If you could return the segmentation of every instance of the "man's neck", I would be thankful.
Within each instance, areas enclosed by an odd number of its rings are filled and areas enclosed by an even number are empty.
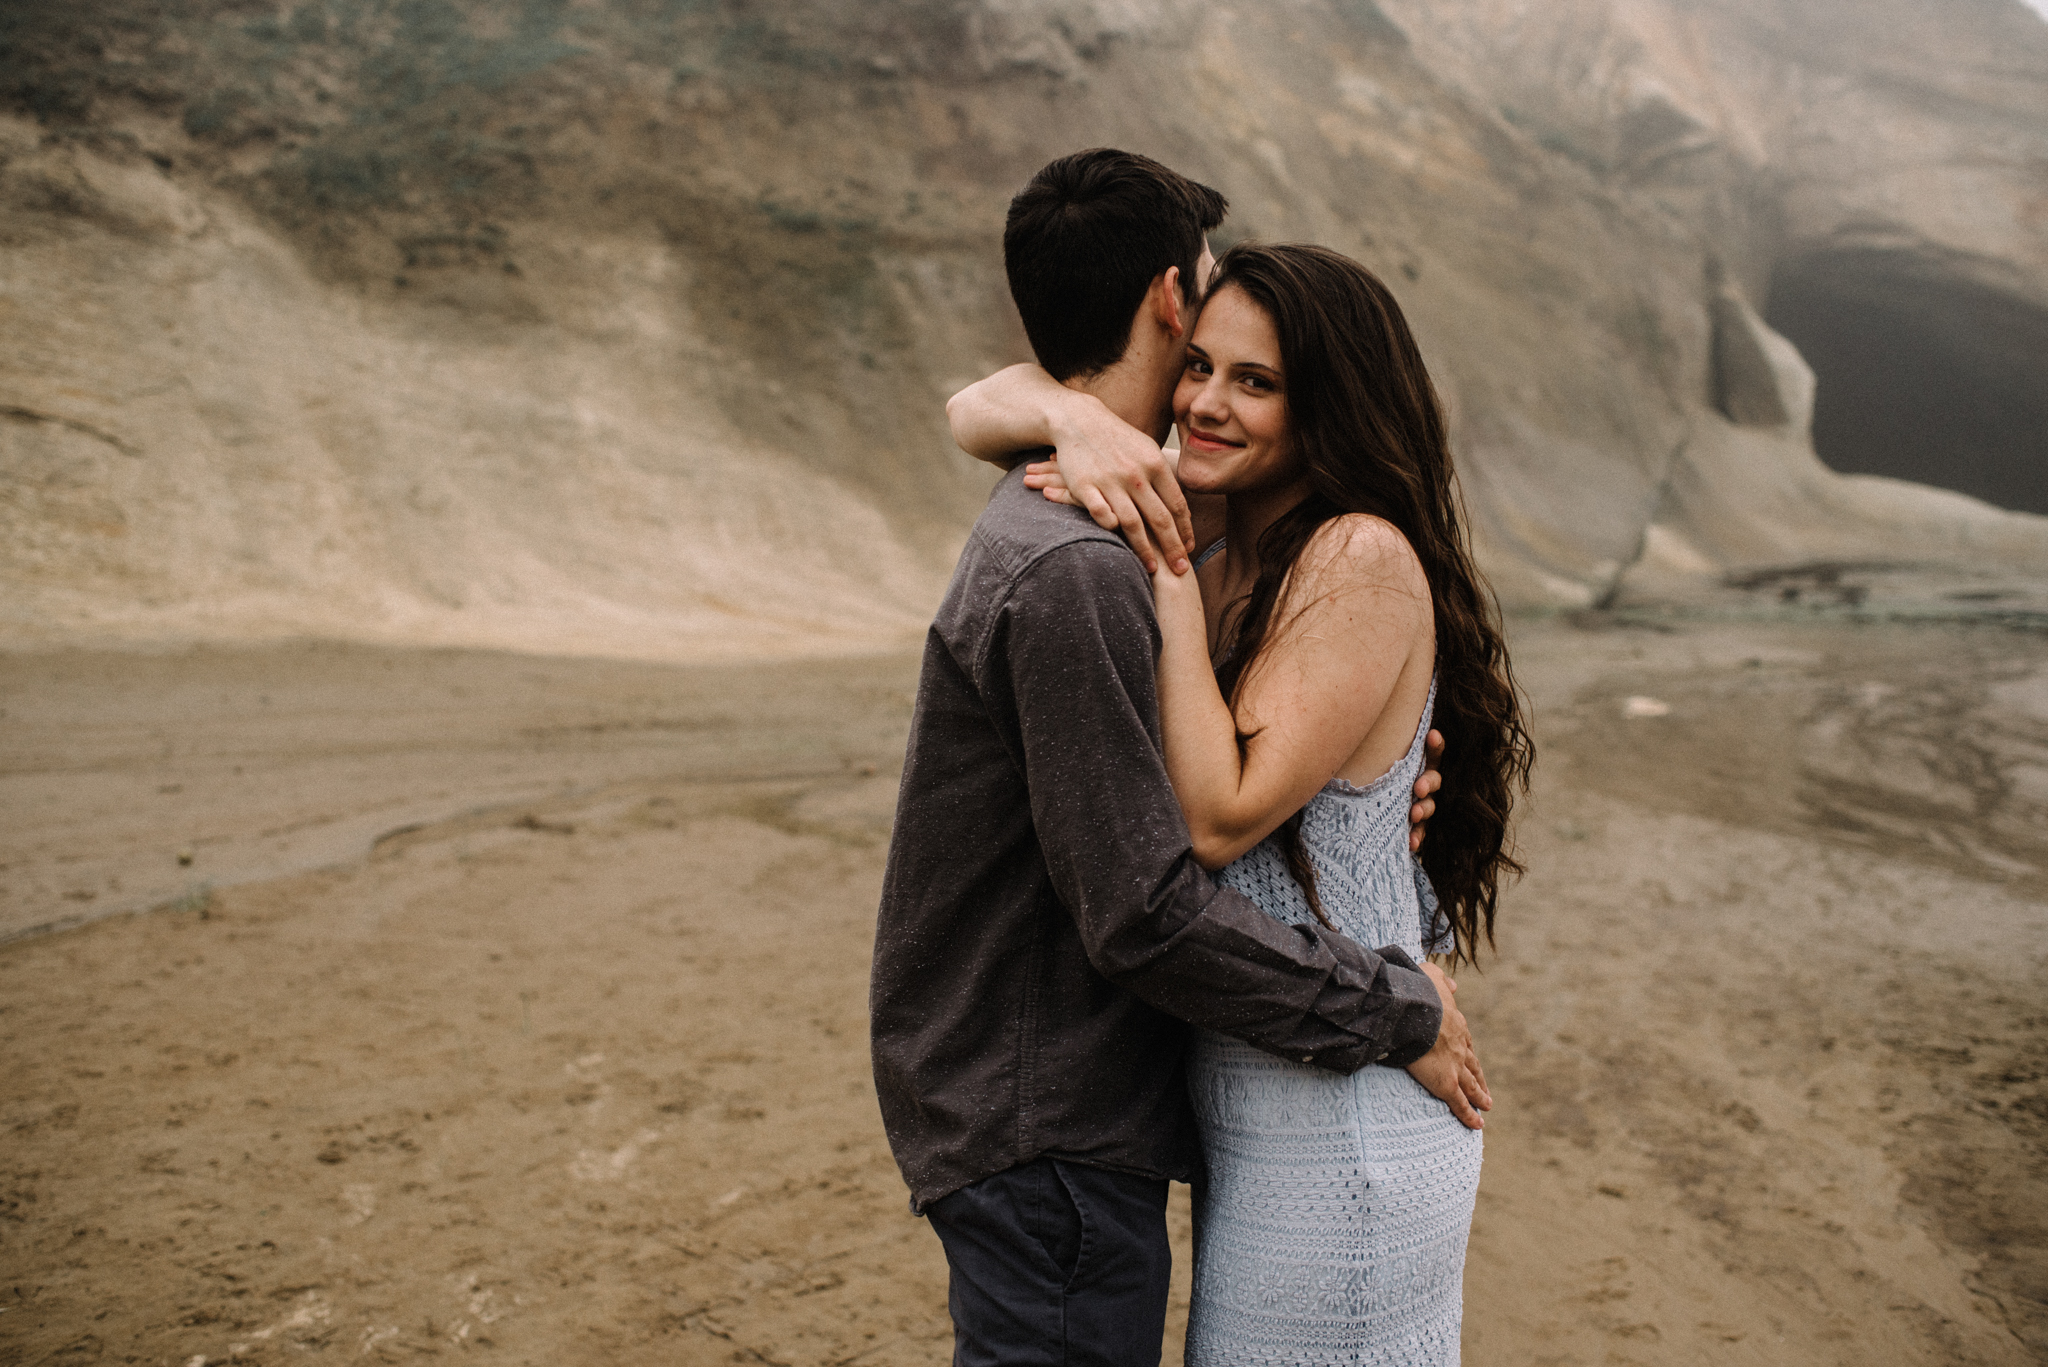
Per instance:
[[[1162,376],[1156,373],[1160,368],[1156,358],[1146,353],[1151,349],[1138,346],[1135,338],[1132,347],[1116,364],[1092,376],[1076,376],[1065,381],[1067,386],[1095,397],[1116,416],[1158,442],[1163,442],[1171,424],[1170,407],[1173,384],[1178,375]]]
[[[1138,368],[1121,362],[1093,376],[1076,376],[1065,382],[1068,387],[1090,394],[1102,402],[1112,414],[1157,441],[1163,441],[1170,421],[1165,412],[1166,406],[1158,386],[1147,383]]]

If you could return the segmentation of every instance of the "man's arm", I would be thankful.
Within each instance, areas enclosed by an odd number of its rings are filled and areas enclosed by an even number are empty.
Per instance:
[[[1377,1061],[1404,1067],[1436,1048],[1446,1014],[1436,987],[1398,948],[1371,951],[1319,927],[1285,925],[1207,877],[1193,859],[1187,830],[1167,781],[1156,733],[1155,632],[1148,591],[1138,566],[1119,546],[1083,541],[1045,555],[1015,588],[978,667],[985,699],[1007,694],[1019,718],[1021,753],[1036,831],[1055,889],[1077,924],[1087,955],[1098,971],[1155,1006],[1192,1023],[1238,1037],[1279,1056],[1347,1073]]]
[[[1151,572],[1161,554],[1177,574],[1185,571],[1195,534],[1186,500],[1158,443],[1114,415],[1094,396],[1061,384],[1035,364],[1021,364],[1005,369],[956,393],[946,404],[953,438],[968,455],[1008,469],[1020,459],[1054,448],[1059,455],[1069,500],[1083,507],[1106,530],[1121,530]]]

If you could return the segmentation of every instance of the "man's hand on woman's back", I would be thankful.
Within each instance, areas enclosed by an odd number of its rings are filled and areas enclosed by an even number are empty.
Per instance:
[[[1411,853],[1418,853],[1425,838],[1425,824],[1436,810],[1434,795],[1441,786],[1441,775],[1437,767],[1445,750],[1445,742],[1441,733],[1432,727],[1425,740],[1424,770],[1418,777],[1413,787],[1414,802],[1411,806],[1409,844]]]

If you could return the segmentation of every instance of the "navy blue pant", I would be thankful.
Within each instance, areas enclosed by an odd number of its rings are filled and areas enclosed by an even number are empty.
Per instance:
[[[955,1326],[955,1367],[1159,1367],[1171,1258],[1164,1218],[1168,1183],[1042,1157],[969,1185],[931,1204],[925,1212],[944,1247],[950,1268],[949,1307]]]

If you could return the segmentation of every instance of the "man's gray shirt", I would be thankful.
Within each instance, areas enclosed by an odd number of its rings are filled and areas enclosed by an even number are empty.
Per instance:
[[[1182,1068],[1188,1023],[1232,1035],[1282,1057],[1346,1073],[1375,1062],[1404,1066],[1430,1049],[1442,1014],[1435,988],[1398,947],[1371,952],[1329,931],[1283,924],[1203,873],[1166,775],[1160,740],[1155,664],[1160,642],[1150,585],[1140,562],[1118,537],[1022,485],[1021,466],[1000,483],[973,530],[927,640],[879,916],[871,987],[872,1063],[886,1130],[918,1209],[971,1182],[1044,1155],[1153,1177],[1188,1178],[1200,1159]]]

